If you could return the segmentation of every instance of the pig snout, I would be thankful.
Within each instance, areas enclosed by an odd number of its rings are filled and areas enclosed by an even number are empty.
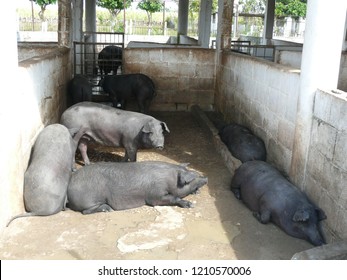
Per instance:
[[[307,240],[312,243],[312,244],[316,246],[320,246],[326,244],[326,243],[325,239],[320,230],[317,226],[313,226],[313,227],[309,229],[306,233]]]
[[[194,178],[193,182],[190,183],[192,193],[197,193],[201,187],[207,184],[208,182],[208,178],[206,177],[199,177],[195,179]]]

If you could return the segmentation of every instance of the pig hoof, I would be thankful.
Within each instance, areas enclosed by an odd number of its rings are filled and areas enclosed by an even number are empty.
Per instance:
[[[190,202],[185,200],[181,200],[179,204],[180,207],[185,208],[192,208],[194,207],[193,203]]]
[[[233,192],[235,197],[239,200],[241,200],[241,196],[240,191],[239,189],[232,189],[232,193]]]
[[[190,194],[199,194],[200,193],[200,189],[197,189],[191,192],[193,193]]]

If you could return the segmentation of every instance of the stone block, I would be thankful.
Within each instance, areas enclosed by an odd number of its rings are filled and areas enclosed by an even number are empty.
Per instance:
[[[279,120],[278,129],[278,133],[277,138],[278,136],[278,141],[285,147],[290,150],[294,149],[293,148],[294,139],[295,129],[295,125],[287,120],[285,119],[281,119]]]
[[[347,138],[347,130],[343,131],[339,131],[337,134],[337,138],[336,141],[334,154],[333,159],[334,163],[342,169],[342,172],[347,172],[347,152],[346,148]]]
[[[325,122],[322,121],[318,119],[314,119],[313,121],[311,137],[311,145],[313,146],[325,156],[329,159],[333,159],[334,153],[334,149],[337,136],[337,132],[336,128],[333,127]]]
[[[300,252],[293,255],[292,260],[346,260],[347,258],[347,241],[339,241],[337,242],[317,247]]]

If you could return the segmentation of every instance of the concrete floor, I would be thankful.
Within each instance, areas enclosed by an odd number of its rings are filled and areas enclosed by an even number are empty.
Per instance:
[[[85,215],[68,209],[53,216],[23,218],[13,221],[10,226],[2,231],[0,238],[0,259],[84,259],[96,260],[113,259],[148,259],[175,260],[214,259],[267,260],[290,259],[295,253],[313,248],[308,242],[291,237],[272,224],[264,225],[259,223],[242,203],[235,198],[229,189],[232,175],[215,149],[209,134],[200,126],[191,113],[156,113],[155,117],[166,122],[171,132],[166,138],[166,147],[163,151],[143,150],[138,153],[138,161],[158,160],[176,163],[189,162],[191,168],[209,177],[208,185],[203,187],[199,194],[191,195],[185,198],[195,203],[195,208],[185,209],[174,207],[151,207],[147,206],[123,211]],[[123,154],[123,149],[96,149],[91,156],[92,160],[119,160],[119,156]]]

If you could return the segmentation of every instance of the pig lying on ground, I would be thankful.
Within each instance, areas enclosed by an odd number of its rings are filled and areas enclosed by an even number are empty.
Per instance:
[[[72,100],[72,104],[75,104],[84,101],[92,101],[92,86],[86,77],[82,75],[76,75],[69,83],[68,89],[69,95],[70,96]]]
[[[144,113],[148,113],[150,102],[154,98],[155,94],[155,87],[153,81],[147,76],[143,74],[125,74],[121,75],[109,75],[103,78],[99,83],[100,86],[102,86],[105,92],[108,93],[113,103],[113,107],[118,107],[122,109],[126,109],[126,102],[131,99],[137,100],[140,112]]]
[[[73,210],[88,214],[105,211],[120,210],[139,207],[145,205],[155,206],[158,205],[176,205],[185,208],[192,207],[192,202],[181,199],[190,194],[194,193],[200,188],[207,183],[207,178],[201,176],[196,172],[187,169],[185,165],[178,165],[162,162],[137,162],[121,163],[103,162],[97,163],[81,168],[73,174],[68,189],[68,207]]]
[[[65,209],[67,188],[74,165],[74,158],[77,145],[77,141],[72,138],[68,129],[60,124],[53,124],[44,128],[38,136],[33,147],[28,167],[24,175],[24,190],[23,190],[25,209],[27,213],[15,216],[9,221],[8,225],[15,219],[20,217],[35,216],[43,216],[52,215],[64,209]]]
[[[114,108],[106,105],[89,102],[81,102],[67,109],[62,115],[60,123],[69,128],[79,127],[80,129],[78,137],[85,136],[80,139],[79,148],[85,164],[89,166],[90,162],[87,153],[87,147],[88,141],[87,137],[92,139],[98,143],[108,146],[117,147],[124,147],[126,151],[124,161],[136,161],[136,156],[138,148],[157,148],[162,149],[164,146],[164,132],[170,132],[166,124],[150,116],[139,113],[126,111]]]
[[[223,127],[219,130],[219,134],[221,139],[225,144],[233,156],[238,159],[242,162],[253,160],[261,160],[266,161],[266,149],[264,143],[260,138],[256,136],[247,128],[243,126],[236,124],[230,124]]]
[[[288,234],[294,237],[306,240],[317,246],[321,245],[325,243],[320,227],[319,222],[326,218],[325,212],[310,202],[306,195],[282,176],[279,171],[265,162],[261,161],[249,161],[241,165],[235,172],[231,185],[231,189],[237,198],[242,200],[249,209],[253,211],[256,218],[262,223],[272,222],[278,226]]]

